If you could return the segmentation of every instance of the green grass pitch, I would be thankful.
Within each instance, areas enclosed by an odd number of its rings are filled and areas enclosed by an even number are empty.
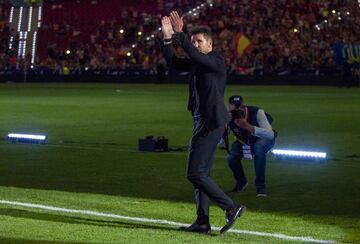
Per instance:
[[[191,134],[191,118],[186,109],[187,85],[99,84],[50,84],[0,84],[0,137],[5,138],[8,132],[43,133],[48,135],[48,143],[44,145],[22,144],[11,144],[4,139],[0,141],[0,200],[5,200],[47,205],[65,208],[90,210],[127,216],[168,220],[183,223],[191,223],[195,216],[192,187],[185,177],[186,150],[163,153],[142,153],[137,151],[137,140],[147,135],[163,135],[167,137],[171,148],[186,148]],[[331,240],[341,243],[360,243],[360,97],[359,88],[343,89],[332,87],[271,86],[229,86],[226,91],[226,98],[233,94],[242,94],[247,104],[261,106],[274,117],[273,126],[279,133],[276,147],[321,151],[327,151],[329,158],[326,162],[311,162],[279,161],[268,155],[267,174],[268,198],[256,198],[253,183],[242,193],[231,194],[232,198],[247,206],[247,212],[234,224],[234,229],[298,236],[308,236],[321,240]],[[280,238],[233,233],[205,235],[183,233],[173,226],[57,212],[10,205],[0,203],[0,242],[31,243],[262,243],[292,243]],[[230,190],[234,183],[226,162],[225,150],[218,150],[213,165],[212,176],[223,189]],[[223,226],[224,214],[217,206],[212,206],[210,219],[212,226]],[[254,170],[251,162],[246,162],[245,168],[249,181],[254,182]]]

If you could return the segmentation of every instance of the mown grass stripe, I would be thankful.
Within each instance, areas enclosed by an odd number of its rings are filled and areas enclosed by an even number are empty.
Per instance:
[[[124,216],[115,214],[105,213],[90,210],[86,210],[70,209],[51,206],[39,204],[26,203],[13,201],[4,200],[0,200],[0,204],[18,206],[32,208],[40,209],[57,212],[74,213],[94,216],[111,218],[127,220],[131,221],[149,223],[170,225],[173,226],[186,226],[190,224],[181,223],[162,219],[157,219],[134,217]],[[317,243],[335,243],[335,241],[329,240],[321,240],[310,237],[292,236],[276,233],[259,232],[255,231],[244,230],[230,229],[228,232],[240,234],[253,235],[259,236],[276,238],[285,240],[298,241]],[[220,231],[221,227],[212,227],[212,230]]]

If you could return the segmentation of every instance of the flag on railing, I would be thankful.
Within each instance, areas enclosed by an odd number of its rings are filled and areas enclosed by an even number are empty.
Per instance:
[[[333,46],[333,50],[335,62],[339,65],[342,65],[344,61],[348,62],[349,64],[356,63],[360,64],[360,45],[353,44],[335,43]]]
[[[249,51],[251,50],[252,44],[251,42],[243,33],[239,32],[238,33],[235,38],[234,43],[234,48],[237,55],[237,56],[241,58],[241,57]]]

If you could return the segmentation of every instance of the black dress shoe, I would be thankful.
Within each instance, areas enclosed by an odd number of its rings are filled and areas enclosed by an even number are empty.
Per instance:
[[[220,231],[220,233],[224,233],[230,229],[235,222],[237,218],[241,216],[246,209],[246,207],[244,206],[239,205],[235,205],[234,207],[229,210],[226,211],[226,223],[222,228]]]
[[[193,232],[197,233],[206,234],[210,233],[211,229],[211,228],[209,224],[199,224],[196,222],[193,223],[193,224],[187,227],[180,227],[180,230],[187,232]]]

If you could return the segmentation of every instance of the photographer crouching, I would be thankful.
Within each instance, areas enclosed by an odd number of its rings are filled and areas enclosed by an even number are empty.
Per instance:
[[[256,177],[255,182],[257,196],[262,197],[267,196],[266,191],[265,177],[266,159],[266,154],[275,145],[276,132],[271,128],[272,117],[264,111],[264,110],[254,106],[247,106],[245,105],[241,96],[235,95],[229,98],[228,110],[231,115],[231,120],[226,127],[233,133],[237,140],[233,142],[229,151],[228,144],[228,132],[225,133],[225,140],[227,145],[228,153],[227,161],[230,168],[236,181],[236,185],[232,191],[237,192],[243,191],[247,187],[248,183],[244,171],[242,164],[242,160],[254,160],[254,164]]]

